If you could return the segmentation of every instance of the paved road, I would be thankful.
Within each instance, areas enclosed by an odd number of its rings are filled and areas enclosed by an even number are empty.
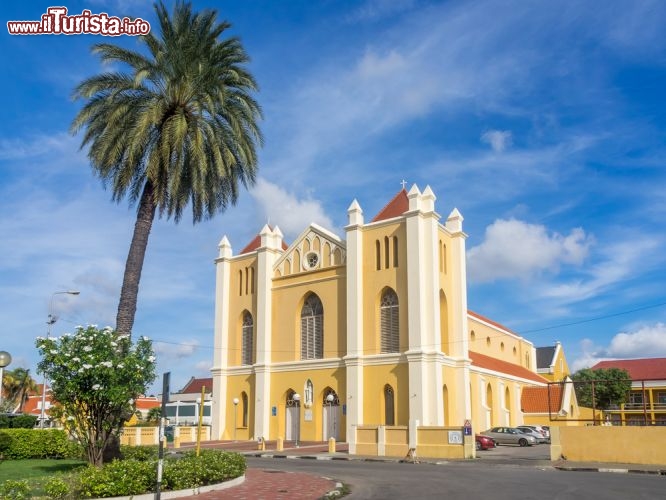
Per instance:
[[[383,463],[354,461],[248,458],[248,464],[251,468],[303,472],[334,478],[349,485],[352,491],[349,500],[372,499],[440,499],[444,498],[472,500],[476,499],[509,500],[536,499],[635,500],[639,499],[662,500],[666,497],[666,477],[653,475],[558,471],[549,466],[507,464],[484,459],[466,462],[451,462],[437,465],[433,464]]]

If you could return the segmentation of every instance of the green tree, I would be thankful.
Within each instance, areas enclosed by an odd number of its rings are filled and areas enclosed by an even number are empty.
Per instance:
[[[157,407],[150,408],[147,414],[146,421],[151,422],[159,422],[159,421],[161,417],[161,406]]]
[[[51,381],[52,397],[57,404],[55,411],[64,420],[65,426],[73,438],[81,443],[86,451],[88,461],[98,467],[103,461],[103,451],[113,440],[118,438],[124,424],[136,410],[134,402],[155,379],[155,359],[150,340],[142,336],[133,346],[129,335],[118,335],[108,327],[101,330],[93,326],[78,327],[76,333],[64,335],[58,338],[38,338],[36,344],[42,358],[37,369]]]
[[[73,133],[85,128],[81,148],[88,146],[88,157],[94,171],[112,191],[112,199],[118,203],[126,196],[132,205],[138,202],[136,222],[126,263],[115,327],[120,335],[131,334],[136,310],[139,283],[149,235],[156,214],[179,221],[187,205],[191,204],[194,224],[210,217],[236,203],[241,183],[245,187],[254,184],[258,162],[256,148],[263,141],[258,125],[262,110],[251,95],[258,90],[255,80],[245,67],[249,59],[238,38],[219,38],[231,25],[225,21],[218,23],[216,11],[208,10],[193,14],[190,3],[176,2],[172,15],[160,1],[155,7],[161,33],[159,38],[152,33],[138,38],[147,55],[111,44],[96,44],[93,49],[104,63],[119,64],[128,68],[129,72],[108,72],[91,77],[78,85],[73,96],[87,100],[70,127]]]
[[[581,406],[592,407],[603,410],[607,409],[612,405],[619,405],[625,402],[631,388],[631,379],[629,374],[626,370],[617,368],[601,369],[594,370],[587,368],[578,371],[572,375],[572,378],[578,402]]]
[[[22,413],[25,402],[28,400],[30,393],[37,393],[37,383],[32,377],[29,369],[19,367],[13,370],[8,371],[4,376],[3,381],[6,397],[12,409]]]

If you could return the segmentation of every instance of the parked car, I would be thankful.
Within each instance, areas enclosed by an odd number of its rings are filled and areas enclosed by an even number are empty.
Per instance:
[[[548,439],[544,435],[543,433],[536,430],[530,427],[526,426],[518,426],[517,429],[523,433],[527,435],[533,436],[538,444],[547,443]]]
[[[495,441],[491,437],[479,434],[475,434],[476,449],[477,451],[482,450],[486,450],[491,449],[496,447]]]
[[[494,439],[497,445],[504,444],[516,444],[522,446],[531,446],[537,443],[536,439],[532,436],[524,433],[517,429],[512,427],[495,427],[480,433]]]
[[[546,440],[545,442],[550,442],[550,432],[548,427],[546,426],[532,425],[520,425],[522,426],[517,426],[517,428],[528,428],[535,431],[543,436]]]

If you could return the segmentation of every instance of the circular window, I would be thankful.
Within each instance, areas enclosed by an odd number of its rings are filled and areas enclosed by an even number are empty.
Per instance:
[[[305,255],[304,260],[304,267],[307,269],[314,269],[318,267],[319,263],[319,255],[315,252],[309,252]]]

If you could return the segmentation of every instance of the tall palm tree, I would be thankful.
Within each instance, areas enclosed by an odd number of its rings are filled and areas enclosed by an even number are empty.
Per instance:
[[[118,203],[126,196],[132,205],[138,202],[136,222],[126,263],[115,327],[119,334],[131,334],[136,310],[139,283],[149,235],[156,214],[179,221],[186,207],[191,204],[194,224],[211,217],[237,201],[240,183],[247,188],[255,182],[258,161],[256,149],[263,141],[257,122],[261,119],[261,109],[252,96],[258,89],[255,80],[245,67],[249,59],[238,38],[220,38],[231,24],[217,21],[217,12],[209,10],[193,13],[190,3],[177,2],[171,15],[161,1],[155,7],[161,33],[159,38],[152,33],[139,38],[145,53],[130,50],[111,44],[97,44],[93,48],[103,62],[122,63],[130,72],[108,72],[91,77],[78,85],[73,96],[87,100],[70,127],[73,134],[85,128],[81,148],[88,146],[88,157],[95,172],[112,191],[112,199]]]

